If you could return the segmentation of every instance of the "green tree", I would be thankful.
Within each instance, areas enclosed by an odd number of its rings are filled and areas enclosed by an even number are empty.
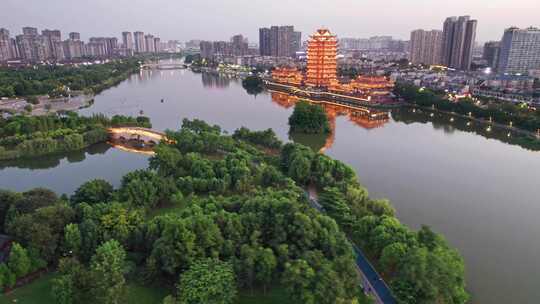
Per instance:
[[[11,288],[15,285],[16,281],[16,275],[9,268],[5,263],[0,263],[0,290],[4,290],[6,288]]]
[[[28,255],[27,250],[17,243],[13,243],[7,262],[7,264],[10,269],[15,275],[18,278],[25,276],[30,271],[31,267],[31,261]]]
[[[258,254],[256,264],[256,276],[259,282],[263,284],[264,293],[266,294],[267,285],[272,282],[277,265],[277,260],[271,248],[260,248]]]
[[[74,303],[74,292],[73,279],[68,275],[63,275],[59,277],[52,280],[51,293],[57,304],[70,304]]]
[[[99,203],[108,202],[112,198],[113,190],[113,186],[105,180],[96,179],[85,183],[78,188],[70,199],[72,204],[76,205],[84,202],[90,204],[90,205]]]
[[[304,260],[296,260],[286,264],[285,272],[282,277],[283,277],[282,282],[290,296],[299,303],[312,304],[317,303],[315,297],[311,284],[316,275],[315,270]]]
[[[179,299],[181,304],[198,304],[202,303],[209,304],[229,304],[233,303],[237,292],[234,272],[231,264],[217,260],[207,259],[198,261],[191,265],[188,271],[184,272],[180,277],[180,281],[178,285],[178,291]]]
[[[115,240],[110,240],[98,247],[94,256],[92,257],[91,266],[92,277],[95,283],[93,294],[95,298],[99,303],[112,304],[122,303],[122,299],[124,295],[125,287],[126,283],[124,275],[124,271],[126,254],[121,245]]]
[[[82,243],[82,238],[81,233],[77,224],[71,223],[65,227],[64,232],[64,245],[66,252],[67,252],[76,256],[79,255],[81,249]]]

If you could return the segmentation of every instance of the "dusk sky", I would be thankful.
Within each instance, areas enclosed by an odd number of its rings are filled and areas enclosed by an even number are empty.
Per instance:
[[[2,4],[0,27],[7,27],[14,35],[20,33],[23,26],[32,26],[40,28],[59,29],[66,34],[70,31],[79,31],[85,40],[90,36],[120,36],[121,31],[134,31],[139,30],[160,36],[163,40],[176,39],[183,41],[191,39],[227,40],[234,34],[241,33],[248,36],[251,42],[258,42],[258,28],[263,26],[291,24],[304,33],[303,39],[318,27],[325,26],[340,37],[355,37],[362,38],[377,35],[388,35],[408,40],[410,31],[418,28],[429,29],[442,29],[442,23],[446,17],[454,15],[469,15],[478,20],[477,41],[499,40],[505,28],[512,26],[524,27],[531,26],[540,26],[540,0],[454,0],[450,1],[438,0],[274,0],[229,0],[225,1],[207,0],[21,0],[1,0]]]

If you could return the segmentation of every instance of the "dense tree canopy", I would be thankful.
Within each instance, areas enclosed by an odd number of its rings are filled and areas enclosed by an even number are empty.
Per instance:
[[[322,134],[330,133],[331,131],[330,125],[326,114],[322,106],[314,104],[312,104],[307,101],[301,101],[296,104],[293,112],[289,119],[289,123],[291,132],[309,133]]]
[[[21,68],[17,69],[7,68],[0,68],[0,97],[39,95],[47,94],[53,96],[66,95],[67,88],[74,90],[89,90],[97,92],[115,84],[124,79],[130,74],[140,69],[137,57],[132,59],[116,60],[108,63],[85,66],[38,66],[30,68]]]
[[[7,199],[2,207],[6,231],[20,244],[11,263],[0,264],[0,280],[11,287],[20,274],[50,265],[58,265],[58,276],[53,283],[57,303],[75,303],[90,298],[102,303],[121,303],[124,299],[124,288],[128,277],[137,278],[147,283],[156,282],[171,289],[167,303],[232,303],[237,289],[273,288],[276,284],[284,286],[290,298],[301,303],[363,303],[367,300],[360,293],[352,246],[346,235],[364,250],[389,283],[399,303],[463,303],[469,298],[464,289],[463,261],[457,252],[449,247],[444,238],[425,227],[415,232],[394,218],[394,210],[387,200],[373,200],[358,182],[355,172],[346,165],[298,144],[279,145],[272,131],[254,132],[243,129],[231,136],[223,134],[220,128],[197,120],[185,120],[180,131],[167,133],[174,141],[159,144],[147,170],[140,170],[126,175],[117,190],[101,180],[84,184],[68,201],[44,190],[21,193],[0,192]],[[304,188],[316,189],[324,214],[311,207]]]

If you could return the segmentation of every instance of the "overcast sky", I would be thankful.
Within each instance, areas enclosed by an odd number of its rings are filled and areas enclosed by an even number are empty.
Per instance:
[[[531,25],[540,27],[540,0],[320,0],[0,0],[0,27],[7,27],[14,35],[20,33],[23,26],[32,26],[40,28],[59,29],[66,34],[71,31],[79,31],[84,39],[93,36],[120,36],[120,31],[135,31],[139,30],[160,36],[163,40],[176,39],[183,41],[191,39],[227,40],[234,34],[241,33],[248,36],[250,41],[258,42],[258,28],[263,26],[291,24],[303,32],[303,39],[318,27],[325,26],[340,37],[367,37],[377,35],[389,35],[407,40],[411,30],[420,28],[427,29],[442,29],[442,23],[446,17],[456,15],[469,15],[478,20],[477,41],[499,40],[504,29],[510,26],[526,27]]]

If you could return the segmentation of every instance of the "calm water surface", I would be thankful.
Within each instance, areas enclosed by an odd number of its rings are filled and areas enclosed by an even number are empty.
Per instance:
[[[362,182],[374,197],[390,199],[396,208],[399,220],[415,228],[425,223],[445,235],[451,244],[465,257],[468,287],[473,295],[472,303],[538,303],[540,298],[540,186],[540,153],[458,129],[458,121],[451,123],[444,117],[426,123],[426,115],[420,117],[409,110],[393,113],[394,119],[380,126],[370,125],[329,109],[335,130],[335,137],[319,142],[327,154],[348,163],[356,169]],[[255,96],[246,94],[238,81],[222,77],[176,70],[172,71],[144,71],[96,97],[94,106],[81,112],[86,115],[96,113],[138,115],[141,110],[150,117],[156,130],[178,129],[182,118],[198,118],[217,124],[230,131],[243,126],[258,130],[272,127],[281,139],[288,140],[287,120],[292,110],[291,104],[278,95],[267,92]],[[29,161],[0,163],[0,187],[20,191],[39,186],[47,187],[61,193],[71,193],[84,181],[95,178],[104,178],[119,186],[121,176],[130,171],[147,167],[147,156],[120,151],[105,145],[99,145],[85,151]],[[468,130],[463,123],[459,129]]]

